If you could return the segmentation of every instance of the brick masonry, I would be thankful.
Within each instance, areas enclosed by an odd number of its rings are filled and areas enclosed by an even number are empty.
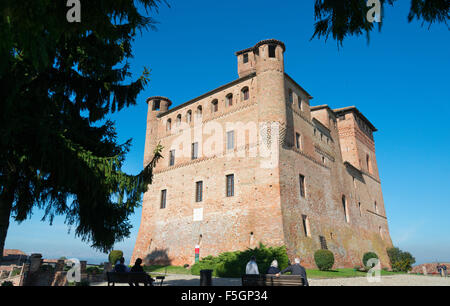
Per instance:
[[[314,267],[313,252],[322,247],[319,236],[323,237],[328,248],[335,254],[336,262],[335,267],[352,267],[361,264],[363,253],[374,250],[380,257],[383,266],[389,266],[386,248],[392,246],[388,226],[376,160],[373,133],[377,129],[354,107],[334,110],[326,105],[310,106],[311,96],[284,72],[284,43],[274,40],[267,40],[237,53],[239,79],[174,108],[170,109],[171,101],[163,97],[154,97],[147,100],[149,106],[144,164],[151,160],[154,147],[160,142],[164,147],[163,157],[155,169],[154,182],[144,196],[141,224],[131,262],[140,257],[147,263],[169,263],[175,265],[194,264],[196,245],[200,246],[200,257],[254,247],[260,242],[270,246],[287,245],[289,257],[301,256],[306,266]],[[234,175],[234,196],[226,197],[226,177],[229,173]],[[227,150],[227,132],[233,130],[235,134],[235,149]],[[202,202],[196,202],[195,191],[198,180],[203,182]],[[199,142],[199,158],[192,161],[190,148],[193,142]],[[299,175],[305,176],[305,197],[300,196]],[[162,190],[167,190],[166,208],[160,209]],[[194,219],[195,209],[203,209],[202,219]],[[175,164],[169,165],[170,150],[175,150]],[[272,45],[275,51],[273,58],[268,55]],[[249,62],[243,63],[244,54],[248,54]],[[269,157],[261,153],[269,147]],[[244,99],[246,89],[249,93],[248,99]],[[212,102],[218,104],[216,112]],[[297,149],[297,133],[300,141]]]

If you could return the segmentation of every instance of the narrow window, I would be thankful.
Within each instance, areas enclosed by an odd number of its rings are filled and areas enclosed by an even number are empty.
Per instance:
[[[293,103],[293,91],[290,89],[289,88],[288,95],[289,103]]]
[[[234,131],[230,131],[228,132],[227,133],[227,149],[229,150],[233,150],[234,148]]]
[[[378,206],[376,200],[374,203],[374,208],[376,213],[378,213]]]
[[[324,156],[322,156],[322,162],[324,165],[326,161]]]
[[[300,96],[298,96],[298,108],[301,110],[303,110],[302,105],[302,100]]]
[[[296,133],[296,148],[300,150],[301,150],[301,135],[298,133]]]
[[[305,236],[308,237],[310,237],[309,226],[309,220],[307,216],[306,215],[302,215],[302,222]]]
[[[227,197],[231,197],[234,196],[234,175],[232,174],[226,176],[226,193]]]
[[[368,153],[366,156],[366,163],[367,169],[369,173],[372,173],[371,165],[370,161],[370,157]]]
[[[300,197],[305,198],[305,177],[303,175],[299,175],[299,183],[300,193]]]
[[[180,127],[182,118],[180,113],[177,117],[176,126],[179,127]]]
[[[192,119],[192,112],[193,111],[189,110],[186,115],[186,121],[187,123],[191,123]]]
[[[327,244],[325,237],[321,236],[319,236],[320,246],[321,244],[321,249],[327,250],[328,249]]]
[[[160,100],[155,100],[153,104],[153,110],[155,111],[159,111],[160,109]]]
[[[274,45],[269,45],[269,57],[271,58],[275,58],[276,56],[276,46]]]
[[[170,166],[174,166],[175,162],[175,150],[171,150],[170,152],[169,165]]]
[[[198,142],[194,142],[196,143],[192,143],[191,158],[193,160],[197,159],[198,157]]]
[[[244,53],[246,54],[243,54],[243,63],[248,63],[249,59],[248,53]]]
[[[162,190],[161,193],[161,203],[160,207],[161,209],[165,209],[166,207],[166,202],[167,190]]]
[[[232,106],[233,104],[233,95],[231,94],[229,94],[226,96],[227,106]]]
[[[171,119],[168,119],[166,125],[166,130],[169,131],[171,130]]]
[[[202,117],[202,108],[200,105],[197,109],[197,114],[196,112],[197,119],[201,119]]]
[[[219,111],[218,110],[218,100],[214,100],[212,103],[212,109],[211,107],[212,113]]]
[[[249,91],[248,87],[244,87],[241,92],[241,97],[243,101],[245,101],[249,99]]]
[[[202,202],[202,194],[203,182],[201,181],[197,182],[196,183],[196,202]]]
[[[345,196],[342,196],[342,202],[344,214],[345,220],[345,222],[349,223],[348,213],[347,209],[347,205]]]

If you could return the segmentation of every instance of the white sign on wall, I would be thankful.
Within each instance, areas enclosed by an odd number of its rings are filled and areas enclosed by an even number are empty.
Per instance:
[[[193,217],[193,221],[195,222],[199,221],[203,221],[203,208],[198,208],[194,209]]]

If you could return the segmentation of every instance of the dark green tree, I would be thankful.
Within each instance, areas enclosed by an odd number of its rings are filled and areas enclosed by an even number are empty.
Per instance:
[[[333,39],[337,41],[339,45],[342,45],[345,38],[349,36],[359,36],[365,34],[369,39],[369,34],[376,26],[381,30],[382,22],[382,17],[380,23],[370,23],[366,17],[368,12],[371,7],[367,7],[367,0],[316,0],[314,12],[316,22],[313,37],[328,39],[331,35]],[[450,0],[411,0],[411,6],[409,14],[406,19],[410,22],[416,19],[430,26],[434,23],[442,23],[447,24],[449,18]],[[381,13],[386,5],[394,5],[397,0],[380,0],[381,6]]]
[[[157,146],[152,160],[139,175],[128,175],[120,170],[130,146],[130,140],[122,144],[118,143],[114,123],[108,120],[108,115],[125,107],[135,105],[137,96],[149,82],[149,72],[145,69],[139,78],[132,80],[127,60],[132,57],[132,42],[139,32],[155,26],[155,20],[140,13],[139,7],[148,15],[162,4],[159,0],[97,0],[81,1],[81,23],[69,23],[66,18],[68,9],[66,0],[2,0],[0,4],[0,167],[0,256],[2,255],[10,219],[21,222],[30,217],[34,208],[44,209],[43,219],[52,222],[55,215],[64,215],[68,225],[75,228],[75,235],[103,252],[110,250],[114,244],[129,235],[131,226],[127,218],[139,204],[143,193],[152,179],[152,170],[160,157],[161,147]]]

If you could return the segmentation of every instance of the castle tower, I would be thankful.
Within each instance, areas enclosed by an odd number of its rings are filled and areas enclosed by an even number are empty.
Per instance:
[[[150,162],[153,156],[153,152],[158,143],[158,114],[168,111],[172,103],[168,98],[164,97],[155,96],[147,99],[148,109],[147,121],[146,138],[144,157],[144,167]]]

